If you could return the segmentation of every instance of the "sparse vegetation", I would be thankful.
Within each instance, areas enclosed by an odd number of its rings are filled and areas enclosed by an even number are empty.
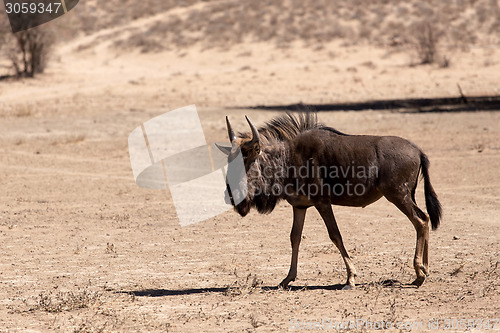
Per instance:
[[[108,254],[116,254],[116,250],[114,244],[108,242],[106,245],[105,253]]]
[[[441,62],[445,68],[449,63],[449,59],[444,57],[438,58],[436,46],[440,40],[448,47],[464,47],[482,40],[482,33],[488,34],[487,43],[499,43],[500,39],[490,35],[499,30],[500,11],[495,1],[486,0],[453,2],[403,2],[399,0],[387,1],[375,1],[365,4],[349,1],[332,2],[302,1],[283,1],[249,0],[245,1],[215,2],[187,11],[185,15],[172,14],[166,18],[152,20],[145,30],[137,29],[116,41],[115,46],[120,49],[130,49],[137,48],[142,52],[154,52],[175,46],[180,48],[197,43],[207,48],[216,47],[224,48],[249,41],[262,42],[273,42],[279,47],[287,48],[291,42],[300,40],[310,45],[344,39],[348,44],[367,43],[392,47],[411,46],[417,47],[421,63]],[[471,17],[467,14],[468,10],[479,11],[481,15]],[[145,9],[138,10],[142,17],[147,16],[149,11]]]
[[[152,0],[141,2],[127,1],[109,1],[97,4],[82,2],[78,5],[78,14],[61,19],[59,23],[64,38],[70,38],[79,32],[90,33],[106,28],[115,28],[135,20],[150,17],[159,13],[172,13],[167,16],[154,17],[143,26],[115,32],[113,46],[119,50],[136,49],[143,53],[156,52],[198,44],[206,48],[226,48],[251,41],[258,42],[271,42],[282,48],[288,48],[293,41],[302,41],[309,45],[321,44],[335,40],[345,40],[346,44],[370,43],[376,45],[400,48],[404,47],[416,49],[420,64],[438,63],[439,67],[448,67],[451,61],[447,56],[438,54],[438,41],[445,47],[456,47],[467,48],[472,44],[484,42],[490,45],[500,43],[500,11],[497,1],[486,0],[443,2],[404,2],[400,0],[385,1],[381,0],[364,3],[350,1],[330,2],[283,0],[278,1],[256,0],[234,1],[169,1]],[[43,26],[16,35],[17,44],[16,57],[12,57],[12,45],[5,55],[11,60],[17,76],[31,76],[44,69],[53,37]],[[36,53],[33,57],[18,52],[24,43],[26,51],[31,49]],[[172,10],[196,5],[196,8],[182,12]],[[6,36],[0,32],[0,46],[10,44],[1,41]],[[84,50],[93,44],[81,45]],[[476,15],[467,15],[472,10]]]
[[[227,296],[238,296],[252,293],[258,288],[262,285],[262,281],[255,274],[249,273],[244,279],[239,277],[235,271],[234,274],[238,279],[231,284],[227,286],[227,290],[223,293]]]
[[[18,78],[25,77],[33,77],[37,74],[41,73],[45,70],[52,47],[55,41],[55,35],[50,26],[33,28],[13,34],[5,21],[0,24],[0,56],[7,59],[11,62],[10,71],[11,75]]]
[[[58,292],[50,291],[41,291],[35,299],[24,300],[28,312],[35,311],[42,311],[52,313],[56,313],[86,308],[100,303],[101,294],[98,292],[91,291],[85,288],[77,291],[69,291],[65,292],[57,291]]]
[[[258,320],[255,315],[251,314],[249,317],[250,322],[251,326],[255,329],[263,325],[263,323]]]
[[[73,333],[100,333],[105,332],[106,327],[108,322],[100,323],[96,323],[94,319],[92,318],[85,318],[82,322],[78,324],[78,326],[74,328]]]
[[[60,137],[52,141],[52,145],[56,145],[61,144],[65,145],[66,144],[76,144],[84,141],[87,135],[83,134],[68,134]]]
[[[22,118],[25,117],[29,117],[33,115],[33,105],[29,104],[20,104],[15,107],[12,113],[13,116],[16,117]]]

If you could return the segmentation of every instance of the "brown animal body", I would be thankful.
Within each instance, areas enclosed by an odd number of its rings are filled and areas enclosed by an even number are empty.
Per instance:
[[[348,135],[318,123],[314,114],[305,112],[297,117],[290,114],[274,119],[258,130],[247,117],[252,132],[235,135],[227,118],[228,132],[232,147],[225,150],[230,162],[240,153],[243,158],[246,180],[243,198],[235,203],[234,196],[238,190],[227,186],[226,198],[240,215],[246,216],[252,207],[263,213],[270,213],[280,200],[287,200],[293,207],[293,225],[291,233],[292,257],[289,273],[280,284],[283,288],[296,278],[299,246],[307,208],[313,207],[317,209],[326,225],[330,238],[340,251],[347,269],[347,288],[354,287],[356,271],[343,244],[341,235],[332,210],[332,205],[365,207],[384,196],[407,216],[416,229],[417,239],[414,261],[414,267],[417,277],[413,284],[419,286],[424,282],[429,270],[428,253],[429,231],[429,219],[433,229],[438,227],[441,215],[441,206],[430,182],[428,170],[429,166],[428,158],[416,145],[400,137],[385,136]],[[415,191],[420,173],[424,180],[424,190],[428,216],[415,203]],[[226,178],[241,178],[241,171],[233,170],[230,163]]]

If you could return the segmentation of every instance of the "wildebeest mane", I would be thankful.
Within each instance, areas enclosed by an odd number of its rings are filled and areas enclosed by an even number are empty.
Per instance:
[[[259,133],[268,140],[289,141],[291,140],[300,134],[308,130],[315,129],[327,130],[339,135],[348,135],[330,127],[326,126],[318,122],[316,112],[302,112],[295,115],[288,112],[287,113],[269,121],[263,126],[258,129]],[[240,133],[240,138],[250,138],[252,134],[248,133]]]

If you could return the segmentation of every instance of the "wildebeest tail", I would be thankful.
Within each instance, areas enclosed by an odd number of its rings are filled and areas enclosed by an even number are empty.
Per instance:
[[[430,163],[427,157],[424,153],[421,153],[420,160],[421,158],[421,169],[422,175],[424,179],[424,185],[425,199],[427,211],[431,222],[432,230],[436,230],[439,227],[442,211],[441,205],[435,192],[431,184],[428,170]]]

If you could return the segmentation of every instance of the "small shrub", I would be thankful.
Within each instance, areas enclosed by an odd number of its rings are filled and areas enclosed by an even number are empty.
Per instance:
[[[433,24],[429,21],[419,23],[414,26],[415,39],[415,43],[414,43],[420,63],[421,64],[430,64],[434,63],[437,59],[437,55],[438,51],[437,47],[439,40],[442,35]]]
[[[50,52],[55,41],[55,35],[51,29],[46,27],[42,28],[34,28],[13,34],[5,24],[0,29],[0,50],[3,55],[10,60],[14,74],[17,78],[26,77],[33,77],[37,74],[41,73],[45,70]]]

